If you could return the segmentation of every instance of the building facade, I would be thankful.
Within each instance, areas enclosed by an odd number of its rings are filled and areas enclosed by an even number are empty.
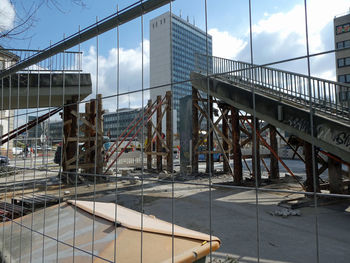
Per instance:
[[[336,73],[338,82],[346,83],[350,83],[350,12],[346,14],[341,16],[339,16],[334,18],[334,31],[335,39],[336,59]]]
[[[50,139],[52,144],[56,144],[62,141],[63,135],[62,136],[63,132],[62,121],[50,121],[48,124],[49,139]],[[83,136],[81,130],[79,133],[79,136]]]
[[[123,109],[119,109],[117,112],[113,112],[105,113],[103,116],[103,127],[104,135],[109,135],[112,141],[117,139],[129,125],[136,117],[142,117],[142,108],[121,108]],[[128,137],[132,137],[140,126],[141,126],[142,122],[140,121],[138,125],[128,136]],[[142,131],[140,131],[136,137],[140,137],[142,133]],[[123,134],[126,135],[127,133]]]
[[[0,109],[0,137],[2,137],[2,135],[6,134],[14,129],[14,110]],[[0,71],[4,70],[19,61],[20,59],[18,56],[0,46]],[[7,155],[11,157],[12,155],[13,141],[11,140],[4,144],[5,145],[0,145],[0,155]]]
[[[190,72],[195,70],[195,54],[207,54],[207,46],[208,48],[208,55],[212,56],[212,37],[208,35],[202,30],[182,18],[168,12],[155,18],[150,21],[150,88],[161,86],[160,88],[151,89],[150,94],[151,100],[154,101],[158,95],[164,96],[167,91],[171,90],[171,83],[173,83],[173,107],[175,116],[177,121],[174,120],[173,125],[179,128],[179,108],[180,98],[192,94],[190,78]]]
[[[39,124],[34,126],[34,127],[30,129],[29,128],[27,132],[28,136],[27,137],[31,139],[36,138],[38,138],[39,139],[42,134],[42,126],[40,122]],[[33,121],[37,119],[37,116],[28,116],[28,122],[29,122]]]

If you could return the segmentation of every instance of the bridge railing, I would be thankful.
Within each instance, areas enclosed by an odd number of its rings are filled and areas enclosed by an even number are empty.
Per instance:
[[[43,72],[62,72],[63,70],[66,72],[77,72],[82,71],[82,52],[74,51],[65,51],[57,54],[49,58],[45,59],[38,63],[32,65],[28,67],[22,69],[21,72],[31,71],[32,72],[38,71]],[[43,51],[41,50],[17,49],[8,49],[0,48],[0,71],[4,70],[17,64],[22,62],[28,58],[34,56]]]
[[[288,101],[308,107],[311,101],[313,110],[325,113],[332,116],[336,115],[344,119],[350,120],[350,113],[349,109],[350,103],[350,87],[340,83],[318,78],[291,72],[252,64],[213,56],[208,57],[205,55],[197,54],[195,60],[196,70],[206,74],[208,68],[209,75],[214,77],[227,79],[235,83],[241,87],[251,89],[253,84],[256,92],[270,95],[281,100]]]

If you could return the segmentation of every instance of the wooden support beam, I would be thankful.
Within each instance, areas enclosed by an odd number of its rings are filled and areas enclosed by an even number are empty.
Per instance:
[[[232,134],[232,147],[233,151],[234,167],[234,183],[239,185],[242,184],[243,180],[242,163],[242,158],[241,147],[239,142],[240,138],[240,134],[239,115],[239,110],[231,106],[231,120],[232,130],[231,128]]]
[[[92,130],[90,126],[83,122],[83,124],[84,130],[83,128],[84,133],[84,137],[88,139],[88,141],[84,146],[86,151],[89,153],[91,152],[91,147],[93,143],[91,140]],[[85,105],[85,119],[89,124],[90,120],[90,102],[87,102]],[[90,163],[90,154],[85,154],[84,163]],[[89,174],[89,170],[85,170],[84,172]],[[85,168],[83,169],[87,169],[89,168]]]
[[[343,180],[342,175],[342,164],[334,159],[335,158],[328,158],[328,169],[329,187],[330,193],[338,194],[342,194],[344,190]]]
[[[95,150],[96,146],[95,145],[91,147],[82,152],[81,151],[77,157],[77,155],[70,159],[66,161],[66,164],[69,165],[74,162],[78,159],[82,158],[83,157],[89,156],[90,153]]]
[[[162,108],[161,106],[157,108],[157,116],[156,114],[157,122],[156,131],[158,135],[157,137],[156,140],[156,151],[157,153],[161,153],[162,151],[161,136],[158,136],[163,133],[162,132]],[[160,172],[162,171],[162,155],[158,155],[157,158],[157,171]],[[162,100],[161,96],[157,96],[157,105],[160,105]]]
[[[76,167],[68,167],[67,160],[74,158],[77,154],[77,141],[69,141],[68,138],[77,137],[77,133],[78,129],[77,120],[76,116],[72,114],[72,111],[77,111],[78,105],[77,100],[78,102],[78,97],[73,95],[72,100],[67,101],[68,105],[64,106],[63,117],[64,126],[63,129],[63,138],[64,136],[62,151],[63,149],[63,161],[62,159],[63,173],[62,173],[66,178],[67,184],[72,183],[75,181],[72,174],[76,173]]]
[[[306,175],[305,190],[308,192],[314,192],[315,189],[317,193],[318,191],[319,193],[320,189],[318,174],[315,174],[316,178],[316,189],[314,188],[313,169],[312,147],[312,146],[313,145],[308,142],[304,141],[304,145],[305,165]],[[315,163],[315,167],[317,167],[317,163]]]
[[[260,186],[261,178],[261,172],[260,153],[260,141],[257,134],[255,133],[258,133],[260,129],[260,122],[258,118],[255,118],[255,124],[253,127],[253,134],[252,153],[253,157],[252,159],[252,163],[253,177],[256,178],[257,178],[258,183]],[[255,138],[255,144],[254,141],[254,136]]]
[[[155,126],[151,121],[151,127],[152,125],[155,131],[155,133],[157,137],[157,139],[159,139],[162,146],[165,148],[166,152],[169,152],[170,150],[167,145],[166,142],[162,136],[163,132],[162,134],[157,130],[157,126]],[[163,114],[160,116],[162,117],[165,115]]]
[[[167,91],[165,97],[166,95],[166,143],[168,150],[166,158],[167,162],[167,169],[168,173],[173,173],[173,153],[172,146],[173,138],[172,119],[172,96],[171,91]]]
[[[206,138],[208,138],[210,133],[213,133],[214,129],[216,130],[223,139],[224,140],[229,144],[231,143],[227,136],[224,136],[218,127],[219,122],[223,119],[223,115],[221,115],[215,122],[214,124],[212,121],[213,125],[210,125],[210,129],[208,131],[195,146],[195,150],[197,150],[198,146],[204,142]],[[206,113],[198,104],[194,104],[194,106],[202,113],[202,117],[203,115],[208,121],[208,117]],[[223,113],[227,112],[227,110]],[[209,122],[210,124],[210,121]]]
[[[213,139],[214,134],[212,130],[216,128],[216,125],[213,125],[213,127],[211,127],[213,123],[213,100],[212,96],[209,96],[209,115],[207,118],[207,131],[210,131],[208,132],[207,149],[208,151],[212,151],[214,146]],[[213,173],[214,171],[214,163],[213,154],[208,153],[206,156],[206,173]]]
[[[229,162],[228,163],[229,158],[229,154],[226,154],[226,153],[229,149],[229,144],[225,141],[227,140],[222,139],[222,143],[224,151],[227,157],[227,158],[228,159],[224,158],[223,163],[223,171],[226,173],[230,171]],[[225,108],[224,107],[222,115],[224,115],[222,121],[222,133],[224,137],[228,138],[228,133],[229,131],[227,117],[227,109]],[[225,113],[226,111],[226,115]]]
[[[145,152],[146,150],[147,158],[147,169],[150,170],[152,169],[152,155],[150,154],[152,151],[152,119],[150,119],[147,123],[147,142]],[[152,105],[152,100],[149,100],[148,103],[148,107],[149,109]]]
[[[84,118],[80,113],[79,115],[76,111],[72,111],[72,114],[75,116],[80,118],[78,119],[84,123],[82,124],[84,124],[96,132],[95,129],[96,127],[93,125],[88,121],[87,121],[86,117]],[[99,129],[98,134],[101,136],[103,136],[103,132],[100,130]],[[84,115],[86,115],[85,113]]]
[[[102,114],[103,116],[102,103],[102,96],[101,94],[97,94],[97,100],[96,98],[97,103],[96,108],[96,119],[95,123],[97,136],[101,138],[94,142],[97,143],[96,148],[96,174],[102,174],[103,172],[103,123]],[[97,179],[102,179],[102,177],[98,177]]]
[[[298,156],[300,160],[302,160],[305,164],[305,161],[303,157],[296,151],[298,150],[294,148],[284,137],[280,132],[276,129],[277,136],[278,134],[280,138],[291,148],[294,153],[293,156],[296,155]]]
[[[197,90],[196,89],[192,87],[192,124],[193,122],[192,131],[192,161],[191,159],[192,165],[192,173],[198,173],[198,152],[195,150],[197,145],[199,141],[199,127],[198,110],[196,106],[195,106],[197,102],[198,98]]]
[[[265,168],[268,174],[270,174],[270,171],[264,159],[264,157],[260,156],[261,157],[261,161],[263,164],[263,165]]]
[[[269,178],[272,179],[278,179],[279,177],[279,168],[278,159],[272,154],[271,153],[270,165],[270,169]],[[273,151],[278,154],[278,146],[276,134],[276,127],[269,125],[270,135],[270,145]]]

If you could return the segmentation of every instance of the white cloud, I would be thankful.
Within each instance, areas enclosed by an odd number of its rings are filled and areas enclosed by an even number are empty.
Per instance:
[[[142,48],[140,42],[139,46],[133,49],[128,49],[120,48],[119,51],[119,93],[124,93],[130,91],[141,90],[142,86]],[[102,94],[103,97],[117,95],[117,71],[118,63],[117,58],[118,50],[114,48],[109,51],[108,56],[98,55],[98,93]],[[87,54],[84,54],[83,59],[83,71],[91,73],[93,88],[93,97],[96,93],[96,66],[97,56],[95,47],[91,46]],[[126,107],[130,104],[131,107],[139,107],[142,103],[141,93],[132,93],[129,95],[121,96],[119,97],[120,107]],[[144,88],[149,87],[149,40],[144,40],[144,51],[143,55],[144,61]],[[112,111],[116,111],[116,98],[105,101],[104,108]],[[150,96],[148,91],[144,93],[145,101]]]
[[[0,0],[0,8],[1,6],[0,13],[0,32],[4,31],[5,30],[9,30],[13,28],[14,27],[15,15],[15,11],[14,7],[9,0]]]
[[[247,44],[248,43],[231,35],[229,32],[225,31],[220,31],[216,28],[214,28],[209,30],[209,34],[212,35],[213,39],[213,54],[214,56],[223,57],[231,59],[235,58],[239,52],[241,52]]]
[[[253,32],[255,35],[264,34],[277,34],[278,38],[274,41],[285,41],[293,35],[295,43],[299,45],[305,45],[306,41],[305,30],[305,15],[304,6],[301,4],[296,5],[290,10],[286,12],[280,12],[272,14],[264,14],[266,18],[260,20],[253,27]],[[318,52],[325,49],[325,44],[322,40],[322,36],[321,32],[326,28],[329,23],[333,23],[334,16],[345,12],[350,7],[349,0],[337,0],[333,1],[325,0],[310,0],[307,2],[308,12],[308,30],[310,50],[312,52]],[[333,35],[329,35],[329,39],[333,41]]]
[[[253,54],[255,63],[262,64],[305,55],[306,51],[305,16],[303,1],[301,1],[285,12],[277,11],[263,12],[263,17],[253,25]],[[333,27],[333,17],[348,10],[350,6],[349,0],[308,0],[308,25],[309,47],[310,53],[316,53],[334,48]],[[249,28],[247,28],[247,34],[243,36],[235,36],[233,32],[221,31],[216,28],[212,28],[209,32],[213,37],[213,54],[216,56],[246,61],[250,61]],[[313,57],[311,65],[312,75],[333,80],[335,79],[335,73],[334,54],[326,56]],[[305,59],[288,63],[275,65],[274,67],[305,74],[307,69]]]

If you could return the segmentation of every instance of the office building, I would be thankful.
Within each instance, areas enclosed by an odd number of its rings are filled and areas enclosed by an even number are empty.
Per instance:
[[[49,138],[51,139],[51,143],[54,144],[58,143],[62,141],[62,137],[63,130],[62,125],[62,121],[51,121],[48,123],[49,129]],[[80,137],[84,136],[82,131],[80,131],[79,135]],[[78,123],[82,124],[81,122]]]
[[[28,129],[27,134],[29,135],[26,137],[31,138],[40,138],[40,137],[42,134],[42,125],[40,122],[37,126],[36,124],[33,128]],[[37,116],[28,116],[28,122],[29,122],[33,121],[37,119]]]
[[[334,31],[335,38],[336,58],[336,68],[337,82],[350,83],[350,12],[344,15],[335,17],[334,20],[334,27],[335,33]]]
[[[129,125],[133,120],[137,117],[141,118],[142,110],[142,108],[123,108],[116,111],[118,112],[113,112],[107,113],[103,115],[103,127],[104,135],[110,135],[111,140],[116,140],[121,134]],[[128,136],[128,137],[132,137],[140,126],[141,126],[141,120],[138,125]],[[141,129],[136,137],[141,137],[142,133]],[[127,133],[123,134],[126,135]],[[130,125],[133,126],[135,125]]]
[[[165,85],[160,88],[150,90],[150,96],[153,102],[158,95],[164,96],[167,91],[172,89],[169,84],[173,82],[173,93],[174,113],[177,121],[174,120],[173,125],[179,128],[179,106],[180,98],[192,94],[190,80],[190,72],[195,70],[195,54],[206,54],[208,45],[208,54],[212,56],[212,38],[209,34],[207,37],[205,32],[189,22],[189,21],[168,12],[155,18],[150,21],[150,87]],[[174,131],[177,131],[176,127],[174,127]]]

